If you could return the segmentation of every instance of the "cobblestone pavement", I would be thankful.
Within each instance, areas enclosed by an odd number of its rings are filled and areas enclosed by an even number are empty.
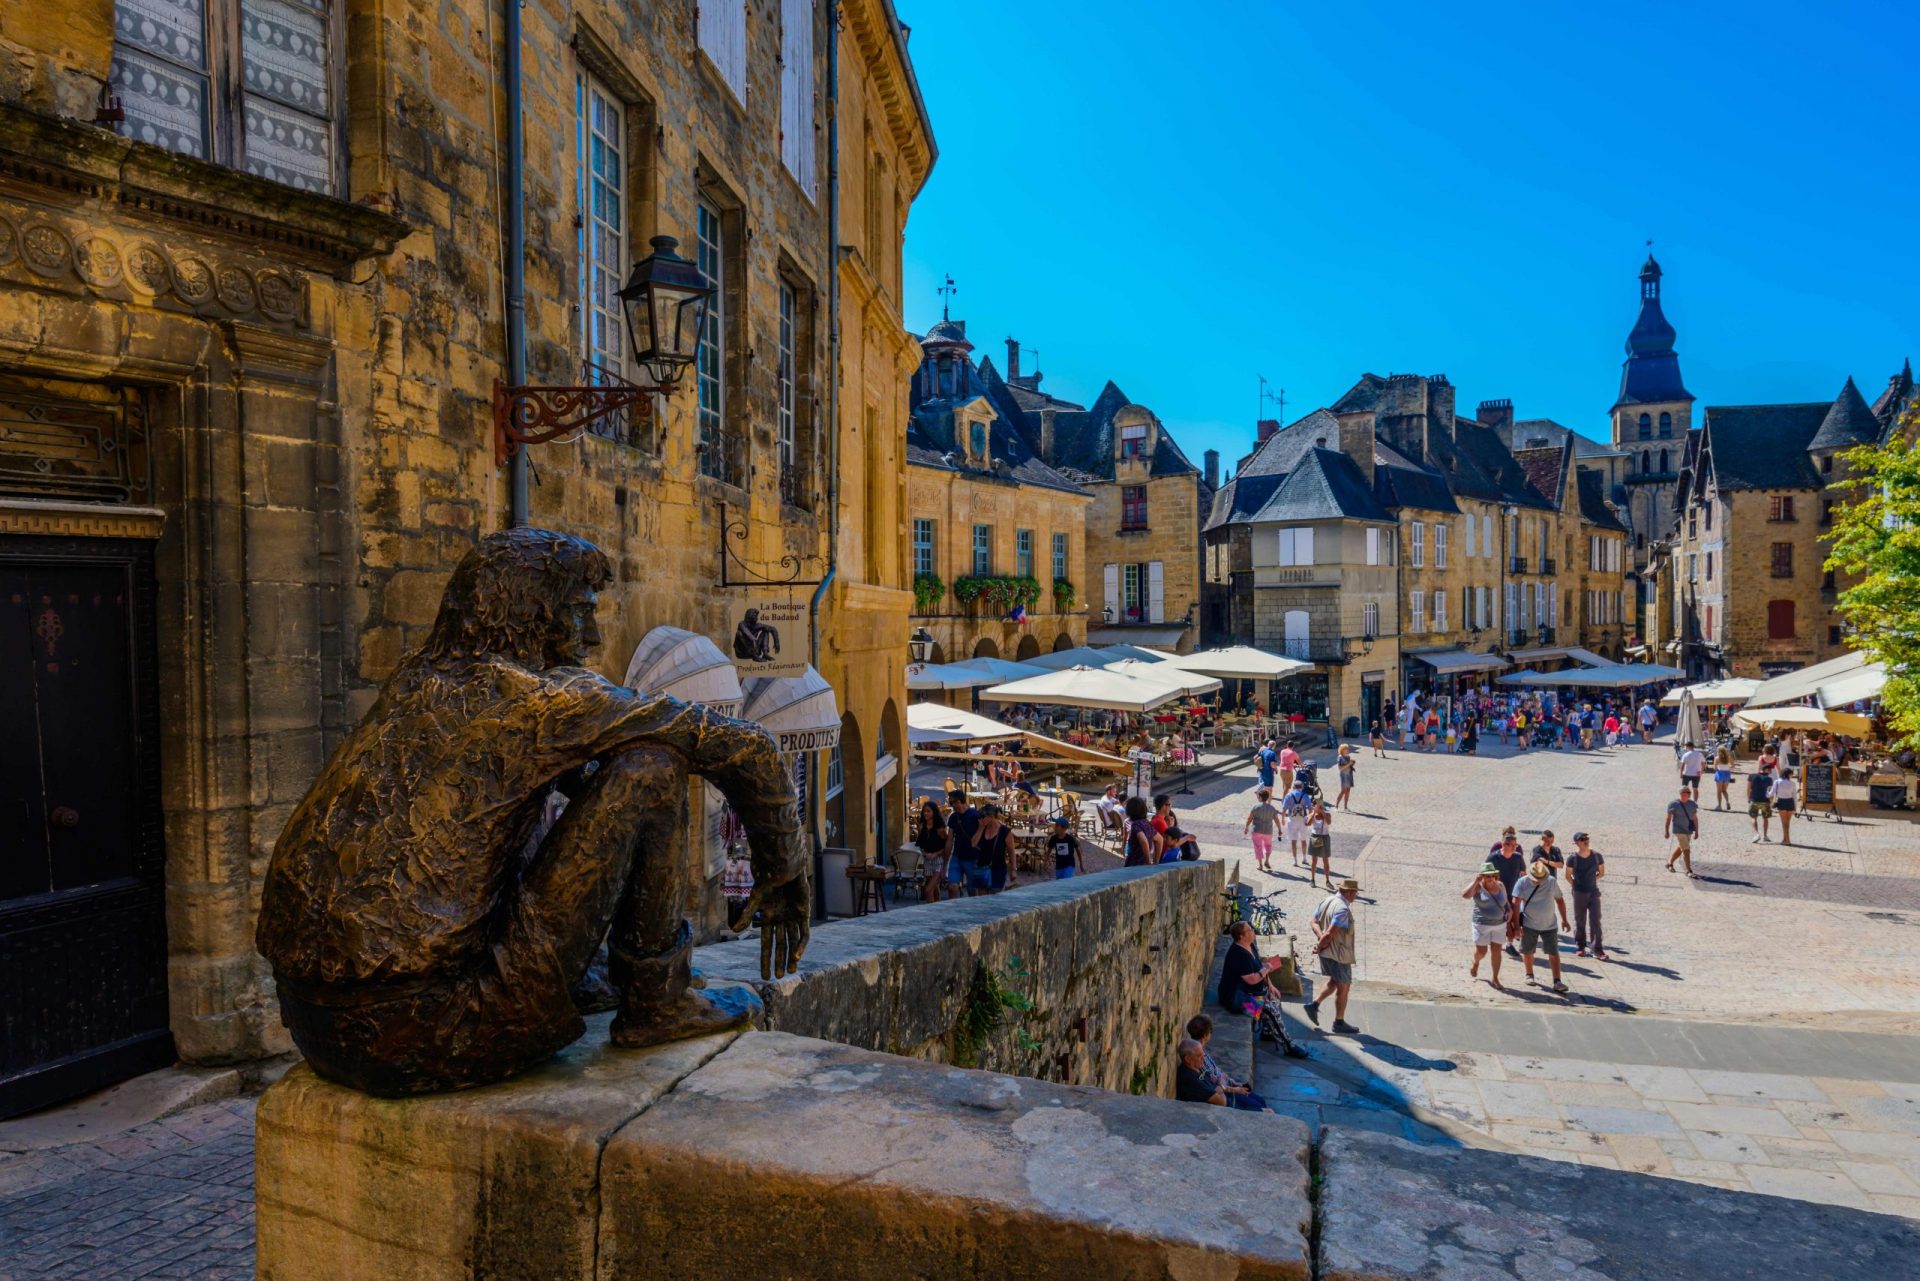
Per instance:
[[[253,1184],[253,1100],[239,1099],[193,1109],[94,1142],[19,1154],[0,1154],[0,1281],[116,1281],[127,1278],[251,1281],[254,1269]]]
[[[1920,1218],[1920,1083],[1864,1077],[1871,1070],[1920,1076],[1920,1038],[1878,1035],[1847,1038],[1817,1029],[1764,1029],[1653,1019],[1618,1020],[1579,1014],[1546,1015],[1377,1001],[1354,1007],[1362,1035],[1334,1037],[1295,1027],[1313,1058],[1303,1066],[1262,1048],[1256,1087],[1275,1109],[1315,1124],[1349,1125],[1419,1139],[1443,1126],[1448,1141],[1501,1147],[1541,1157]],[[1836,1076],[1773,1070],[1827,1061]],[[1507,1051],[1555,1042],[1567,1047],[1561,1055]]]
[[[1664,806],[1678,791],[1671,749],[1662,742],[1600,752],[1517,752],[1494,743],[1481,757],[1389,751],[1389,759],[1373,759],[1362,742],[1352,813],[1335,816],[1335,871],[1362,882],[1356,994],[1402,995],[1500,1008],[1546,1006],[1920,1031],[1920,824],[1853,804],[1844,823],[1805,816],[1794,824],[1794,846],[1752,843],[1747,815],[1704,808],[1694,862],[1699,880],[1665,872]],[[1607,860],[1603,921],[1611,962],[1577,959],[1564,939],[1567,998],[1521,985],[1518,962],[1507,961],[1505,994],[1469,977],[1468,913],[1459,896],[1506,822],[1517,827],[1528,849],[1549,826],[1565,848],[1575,830],[1587,830]],[[1229,777],[1208,777],[1175,804],[1210,856],[1239,860],[1244,879],[1262,888],[1288,887],[1283,903],[1297,920],[1320,898],[1280,853],[1278,877],[1258,874],[1240,830],[1255,784],[1250,764],[1235,764]]]

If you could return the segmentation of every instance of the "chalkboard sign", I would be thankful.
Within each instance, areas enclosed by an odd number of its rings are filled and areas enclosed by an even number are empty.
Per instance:
[[[1835,767],[1830,763],[1809,763],[1802,772],[1802,795],[1804,809],[1824,809],[1832,812],[1836,810],[1835,789]]]

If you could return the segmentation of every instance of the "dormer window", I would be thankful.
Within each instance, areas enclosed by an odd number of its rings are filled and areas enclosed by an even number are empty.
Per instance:
[[[1123,425],[1120,429],[1120,458],[1125,459],[1144,459],[1146,455],[1147,427],[1144,423],[1133,425]]]
[[[972,421],[969,425],[969,459],[977,466],[985,466],[988,460],[989,448],[989,425],[979,421]]]

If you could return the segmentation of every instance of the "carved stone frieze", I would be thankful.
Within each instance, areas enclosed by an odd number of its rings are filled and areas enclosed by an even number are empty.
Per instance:
[[[201,244],[180,242],[142,230],[86,220],[68,212],[0,198],[0,290],[10,284],[63,285],[103,298],[150,303],[217,318],[240,318],[307,328],[310,315],[308,274],[299,269],[217,251]]]

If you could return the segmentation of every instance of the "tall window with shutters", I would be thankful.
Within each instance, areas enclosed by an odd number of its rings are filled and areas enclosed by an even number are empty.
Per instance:
[[[343,0],[116,0],[111,81],[124,106],[127,137],[242,170],[293,187],[333,195],[341,189],[340,106]]]
[[[1276,564],[1281,567],[1310,566],[1315,563],[1314,530],[1310,527],[1280,529],[1278,533]]]
[[[1067,534],[1063,532],[1054,532],[1051,539],[1052,557],[1052,580],[1057,583],[1068,581],[1069,544]]]
[[[992,548],[992,526],[977,523],[973,528],[973,574],[977,577],[989,576],[993,573]]]
[[[629,253],[626,210],[625,108],[602,81],[584,69],[576,70],[576,106],[577,296],[587,383],[599,385],[625,377],[627,340],[623,308],[618,295]]]
[[[1016,577],[1030,578],[1034,576],[1034,538],[1033,531],[1029,529],[1017,529],[1016,534]]]
[[[1443,521],[1434,523],[1433,531],[1434,551],[1434,566],[1439,569],[1447,568],[1447,560],[1449,529],[1448,524]]]
[[[1464,521],[1466,538],[1465,556],[1470,560],[1476,556],[1476,531],[1478,522],[1476,517],[1469,513]]]
[[[1447,593],[1443,590],[1438,590],[1433,593],[1433,629],[1437,632],[1444,632],[1448,630]]]
[[[781,64],[781,143],[783,164],[811,200],[817,193],[818,182],[814,126],[814,36],[815,0],[781,0],[782,43]]]
[[[1123,486],[1122,495],[1121,530],[1126,531],[1136,531],[1145,530],[1149,528],[1147,490],[1145,486]]]
[[[1375,602],[1368,602],[1362,605],[1362,616],[1363,634],[1369,638],[1377,638],[1379,634],[1379,605]]]
[[[719,208],[704,198],[696,206],[696,265],[705,283],[715,290],[696,352],[699,473],[728,482],[734,478],[726,424],[727,369],[726,360],[725,222]]]
[[[796,369],[797,295],[793,287],[782,280],[778,287],[778,342],[776,359],[777,433],[780,491],[784,502],[795,505],[801,488],[798,461],[796,424],[797,420]]]
[[[1365,532],[1365,564],[1371,566],[1378,565],[1380,561],[1380,555],[1381,531],[1376,528],[1367,528]]]
[[[1419,633],[1426,631],[1425,614],[1425,592],[1421,590],[1412,590],[1409,597],[1409,613],[1408,632]]]
[[[913,551],[914,571],[916,575],[930,575],[936,573],[935,534],[934,520],[916,517],[913,522]]]
[[[698,43],[736,99],[744,103],[746,97],[747,69],[747,0],[699,0],[696,9],[698,17]]]
[[[1793,578],[1793,544],[1789,542],[1773,542],[1771,546],[1771,576],[1777,578]]]
[[[1411,556],[1410,563],[1412,567],[1425,567],[1425,542],[1426,526],[1424,522],[1414,521],[1411,525]]]

